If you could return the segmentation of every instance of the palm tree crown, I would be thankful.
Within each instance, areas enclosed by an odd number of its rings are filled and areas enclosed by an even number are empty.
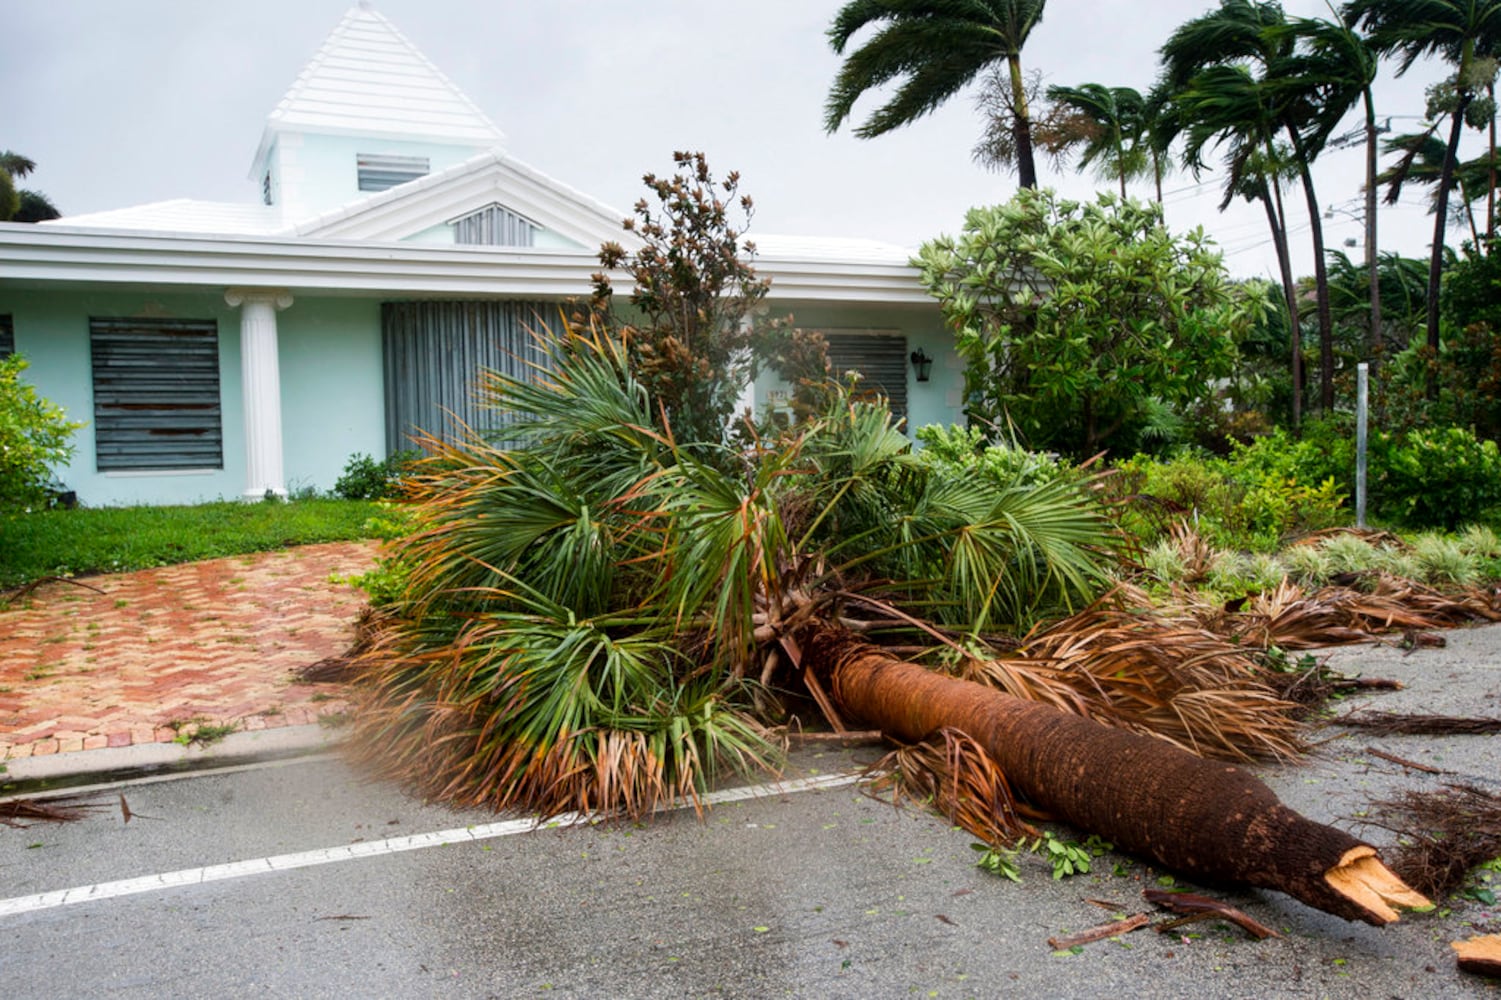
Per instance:
[[[1037,178],[1030,145],[1030,124],[1020,60],[1022,48],[1042,16],[1046,0],[852,0],[839,10],[827,33],[832,49],[843,57],[853,37],[867,27],[879,26],[873,36],[847,55],[825,104],[825,127],[832,133],[850,118],[855,102],[867,91],[899,79],[895,94],[853,131],[861,138],[872,138],[913,122],[934,110],[973,81],[986,68],[1001,61],[1007,63],[1013,95],[1014,123],[1018,146],[1018,174],[1023,187],[1035,187]]]

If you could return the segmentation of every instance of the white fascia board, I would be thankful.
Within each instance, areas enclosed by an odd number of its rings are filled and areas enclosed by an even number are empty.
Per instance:
[[[208,238],[197,235],[88,230],[69,227],[0,223],[0,287],[59,284],[283,287],[295,292],[415,294],[562,298],[589,295],[598,265],[594,252],[527,248],[438,247],[419,244],[291,240],[256,237]],[[770,299],[888,304],[930,303],[913,268],[891,265],[778,262],[758,262],[758,273],[772,279]],[[615,274],[616,288],[629,288],[629,277]]]

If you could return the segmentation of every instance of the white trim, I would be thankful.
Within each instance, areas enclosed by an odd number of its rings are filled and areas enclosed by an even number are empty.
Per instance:
[[[175,286],[206,290],[238,285],[280,287],[295,295],[314,292],[344,294],[562,298],[587,295],[599,263],[593,251],[494,247],[438,247],[413,244],[111,231],[0,222],[0,288],[99,285]],[[760,275],[773,279],[769,301],[822,301],[936,306],[910,264],[815,262],[758,257],[754,263]]]

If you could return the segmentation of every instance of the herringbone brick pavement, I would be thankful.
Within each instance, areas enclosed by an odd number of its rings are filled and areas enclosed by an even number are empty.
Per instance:
[[[11,610],[0,612],[0,760],[173,740],[186,723],[198,721],[250,730],[311,723],[322,717],[335,718],[346,708],[339,686],[294,684],[293,671],[348,649],[364,602],[363,593],[343,579],[368,571],[375,561],[375,543],[347,541],[83,579],[90,589],[69,583],[47,583]]]

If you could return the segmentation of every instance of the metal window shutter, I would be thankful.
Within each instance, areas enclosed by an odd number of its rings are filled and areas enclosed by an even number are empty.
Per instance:
[[[96,453],[98,471],[161,469],[218,469],[223,467],[222,416],[220,397],[217,324],[213,321],[133,320],[90,319]]]
[[[908,404],[907,382],[908,354],[906,336],[883,334],[836,334],[825,334],[833,372],[838,378],[848,371],[858,371],[862,377],[857,389],[882,394],[894,416],[905,418]]]
[[[382,311],[388,450],[393,452],[413,447],[413,438],[424,433],[445,441],[459,440],[465,426],[484,435],[494,435],[512,421],[510,415],[488,408],[476,398],[475,389],[481,370],[491,370],[519,378],[532,378],[535,365],[545,364],[545,357],[530,332],[557,310],[555,304],[536,302],[461,301],[385,302]]]
[[[360,191],[373,192],[385,190],[427,175],[430,170],[430,160],[426,157],[383,154],[362,154],[357,154],[357,186]]]

